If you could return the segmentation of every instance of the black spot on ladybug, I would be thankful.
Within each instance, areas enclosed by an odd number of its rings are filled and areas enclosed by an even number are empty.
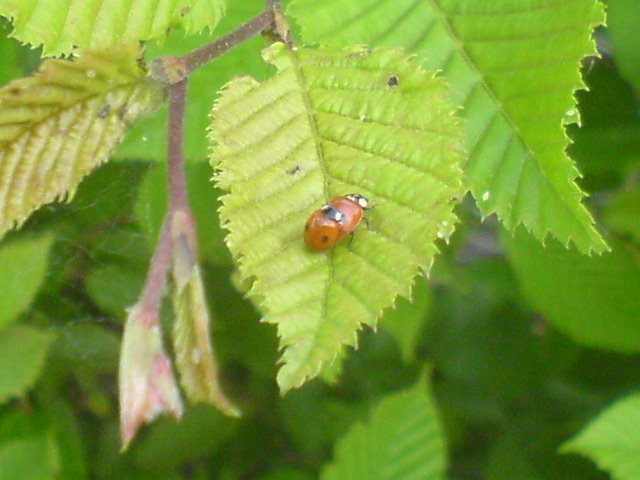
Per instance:
[[[110,112],[111,108],[112,107],[108,104],[106,104],[98,111],[97,116],[98,118],[102,118],[103,119],[107,117]]]
[[[321,242],[324,243],[328,242],[329,238],[329,237],[325,235],[321,237]]]
[[[399,80],[397,76],[395,75],[393,75],[388,78],[387,85],[390,87],[394,87],[399,85]]]
[[[294,167],[287,171],[287,173],[291,175],[295,175],[301,172],[302,170],[303,169],[299,166],[301,165],[295,165]]]

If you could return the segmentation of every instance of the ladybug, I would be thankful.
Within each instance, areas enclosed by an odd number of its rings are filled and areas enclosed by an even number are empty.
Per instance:
[[[349,194],[342,196],[336,197],[311,214],[305,225],[304,234],[304,241],[310,249],[319,251],[329,249],[336,243],[348,235],[353,233],[363,218],[364,211],[372,208],[367,198],[359,194]]]

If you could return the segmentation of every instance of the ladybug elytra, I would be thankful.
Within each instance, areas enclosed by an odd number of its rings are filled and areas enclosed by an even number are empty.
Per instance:
[[[311,250],[326,250],[348,235],[353,233],[363,218],[365,210],[370,209],[369,200],[361,194],[350,194],[334,198],[327,204],[312,213],[306,223],[304,231],[304,241]]]

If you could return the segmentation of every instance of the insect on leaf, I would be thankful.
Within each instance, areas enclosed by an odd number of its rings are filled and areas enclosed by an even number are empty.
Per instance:
[[[83,177],[106,160],[124,135],[130,123],[143,113],[157,107],[164,99],[164,91],[159,85],[147,79],[145,71],[138,62],[139,48],[132,46],[122,46],[116,50],[100,52],[82,52],[79,57],[72,60],[46,60],[34,76],[14,81],[0,90],[0,236],[25,220],[32,211],[45,204],[70,195]]]
[[[447,88],[444,80],[410,62],[401,50],[386,48],[371,50],[361,47],[342,49],[288,49],[278,42],[265,51],[264,58],[278,69],[278,73],[261,84],[246,76],[230,81],[214,108],[210,139],[215,146],[212,155],[216,184],[228,193],[222,198],[221,219],[229,231],[226,241],[239,266],[242,278],[255,280],[249,294],[259,303],[266,321],[276,324],[283,351],[278,379],[282,391],[301,385],[333,361],[343,345],[355,345],[357,329],[363,324],[374,326],[383,309],[392,305],[397,295],[409,296],[415,273],[428,270],[437,251],[435,240],[450,236],[456,220],[452,209],[464,192],[461,181],[462,131],[447,98]],[[325,252],[310,252],[303,243],[303,228],[309,215],[332,197],[356,192],[369,198],[375,208],[365,213],[370,227],[361,224],[351,244],[346,241]]]
[[[293,0],[290,10],[298,21],[305,41],[345,45],[361,43],[402,47],[424,59],[426,67],[441,71],[451,85],[453,102],[463,106],[460,114],[464,117],[465,145],[470,157],[464,168],[470,188],[483,215],[496,214],[510,231],[522,224],[540,240],[551,234],[565,245],[572,242],[583,252],[603,252],[608,248],[594,227],[592,217],[581,202],[584,194],[574,181],[580,173],[565,152],[569,142],[561,124],[571,111],[576,118],[574,91],[584,86],[580,77],[580,61],[584,56],[597,54],[591,37],[593,26],[603,22],[602,4],[596,0],[571,0],[560,2],[545,0],[518,2],[511,0],[478,1],[444,0],[417,2],[413,0],[361,0],[356,2]]]

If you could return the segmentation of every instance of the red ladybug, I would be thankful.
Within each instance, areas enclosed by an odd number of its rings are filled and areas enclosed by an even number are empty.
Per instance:
[[[306,245],[313,250],[326,250],[349,234],[353,233],[363,218],[364,210],[370,209],[368,199],[360,194],[350,194],[343,196],[335,197],[329,203],[312,213],[305,225],[304,238]]]

